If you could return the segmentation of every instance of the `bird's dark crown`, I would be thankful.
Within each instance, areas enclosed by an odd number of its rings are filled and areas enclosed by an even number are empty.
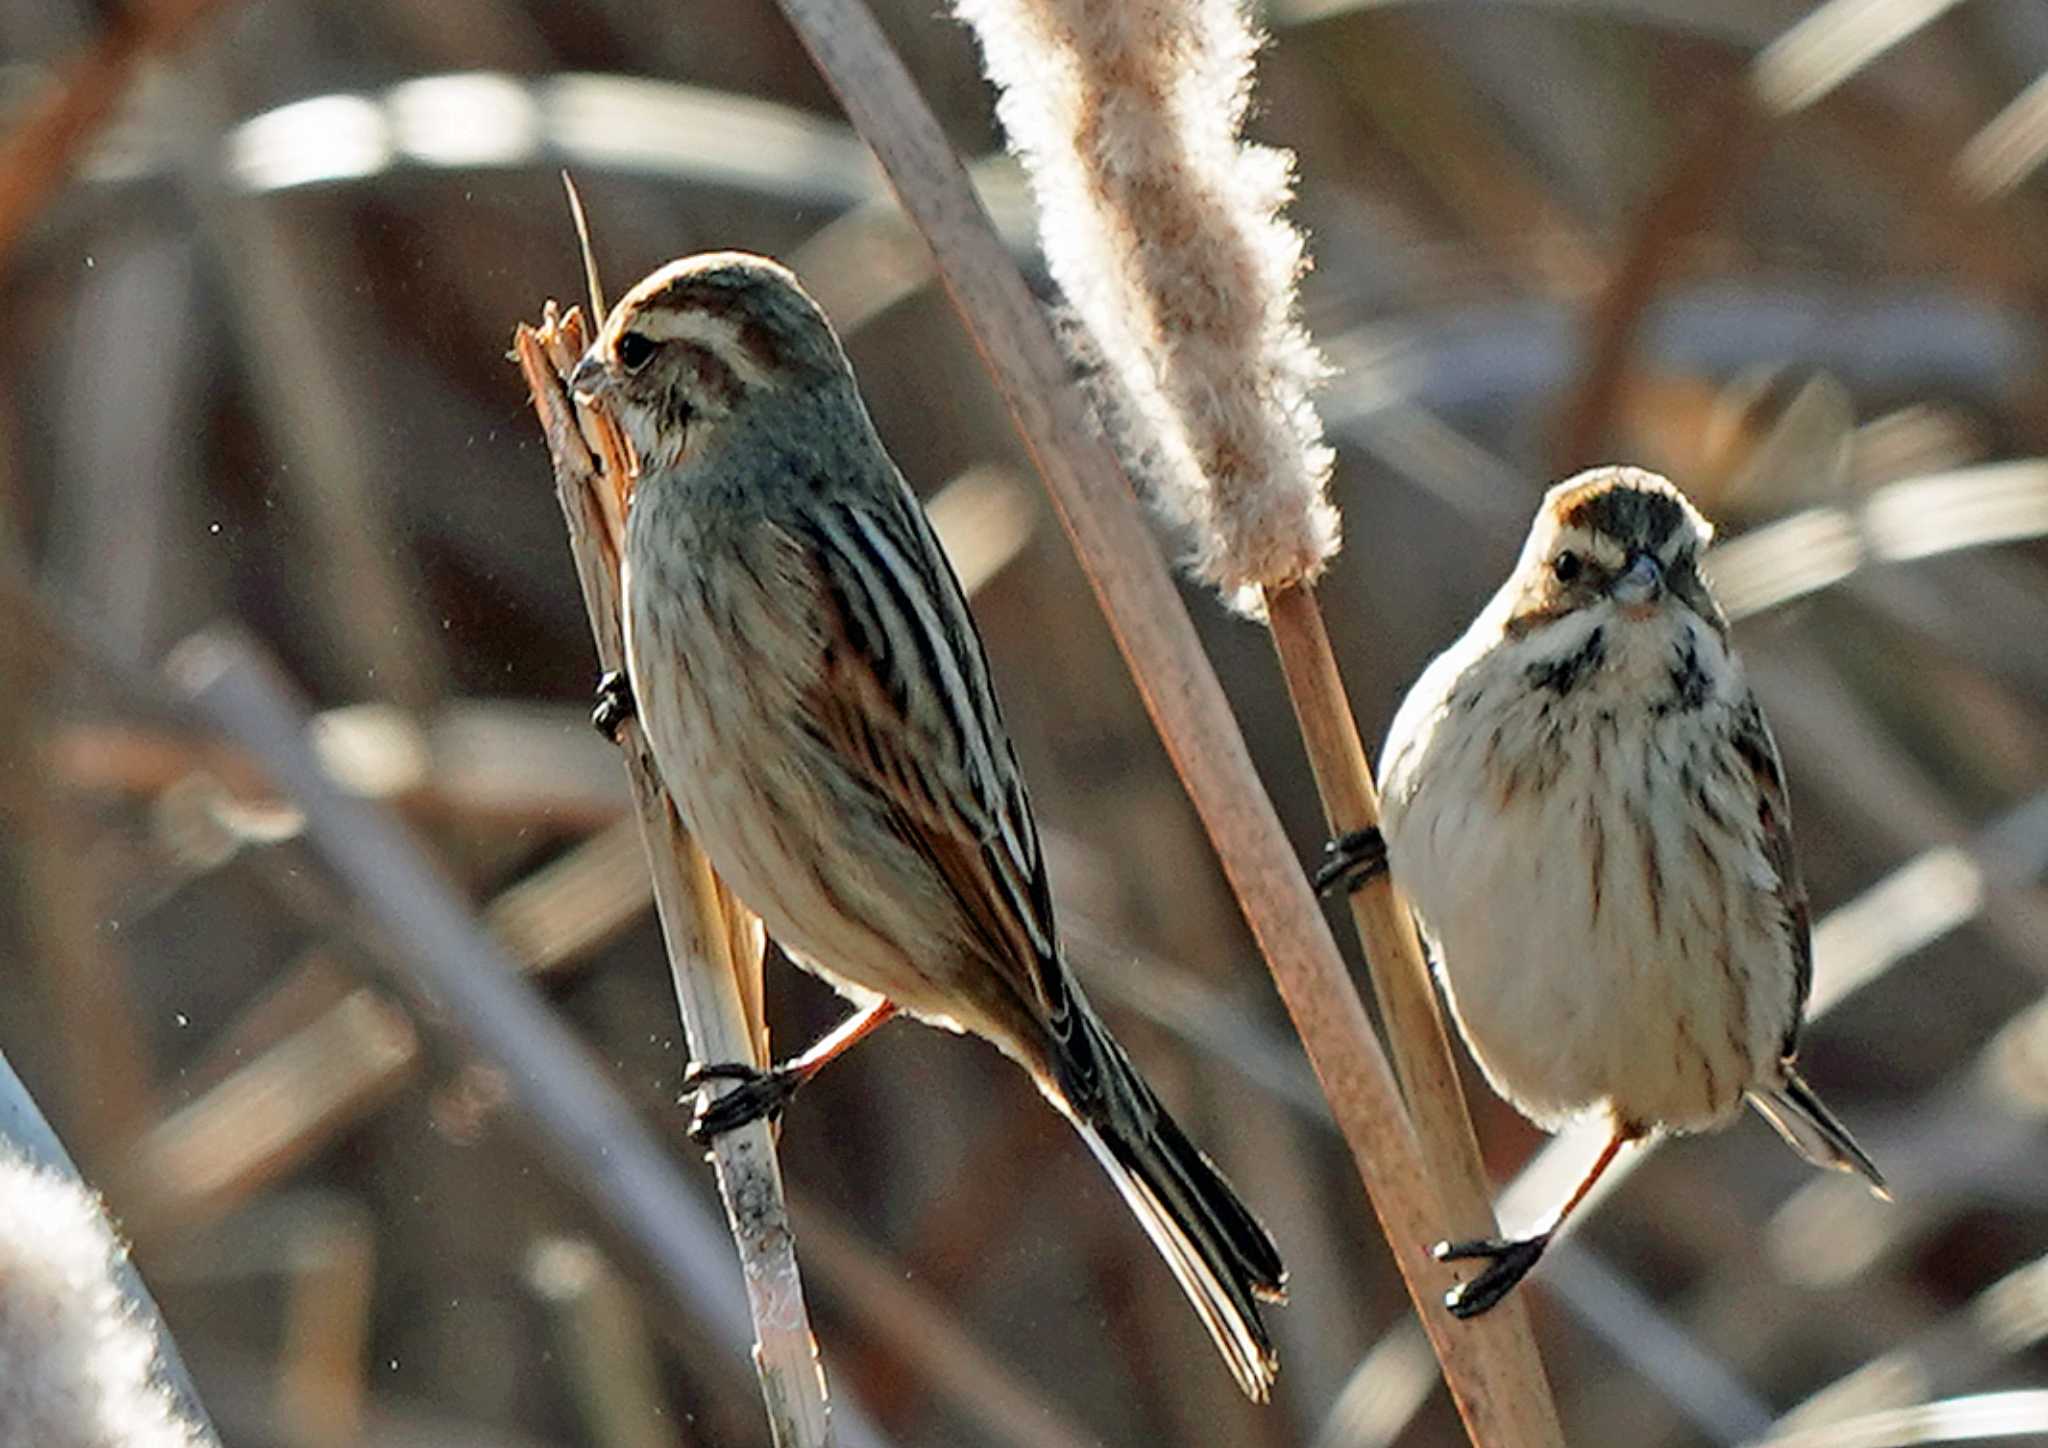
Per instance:
[[[1637,468],[1615,467],[1577,476],[1553,490],[1545,505],[1560,531],[1578,531],[1614,542],[1625,551],[1633,549],[1660,552],[1678,535],[1702,530],[1704,521],[1671,483],[1656,475]]]

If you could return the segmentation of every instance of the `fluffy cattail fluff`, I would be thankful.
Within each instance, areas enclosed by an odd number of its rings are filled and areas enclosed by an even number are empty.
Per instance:
[[[0,1445],[40,1448],[198,1448],[218,1441],[179,1414],[168,1391],[152,1377],[156,1343],[149,1329],[135,1320],[114,1274],[124,1252],[92,1196],[77,1182],[0,1153]]]
[[[1292,156],[1240,140],[1258,41],[1238,0],[954,0],[979,37],[989,73],[1001,91],[998,116],[1033,177],[1048,265],[1113,375],[1111,413],[1130,461],[1163,509],[1192,534],[1194,569],[1240,607],[1256,612],[1260,589],[1313,579],[1338,548],[1338,518],[1324,493],[1333,458],[1310,398],[1324,367],[1297,316],[1294,286],[1304,266],[1303,238],[1279,213],[1291,192]]]

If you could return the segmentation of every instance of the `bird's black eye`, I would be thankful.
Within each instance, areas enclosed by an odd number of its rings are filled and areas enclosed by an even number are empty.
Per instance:
[[[650,361],[656,350],[656,344],[643,334],[629,331],[621,334],[616,344],[616,351],[620,364],[629,372],[636,372]]]
[[[1583,568],[1583,561],[1579,554],[1571,550],[1566,550],[1559,553],[1553,561],[1552,570],[1555,578],[1561,583],[1569,583],[1579,577]]]

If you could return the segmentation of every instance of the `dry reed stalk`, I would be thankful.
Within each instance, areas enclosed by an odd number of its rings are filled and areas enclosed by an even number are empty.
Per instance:
[[[1235,720],[1159,555],[1121,468],[1092,426],[1050,326],[973,192],[967,173],[899,59],[859,0],[779,0],[782,9],[882,165],[938,261],[940,274],[982,355],[1045,482],[1166,747],[1204,823],[1341,1127],[1472,1440],[1490,1446],[1561,1442],[1534,1348],[1509,1316],[1476,1326],[1453,1322],[1440,1304],[1449,1276],[1425,1248],[1443,1229],[1443,1212],[1389,1070],[1333,939],[1254,770]]]
[[[638,1118],[572,1034],[518,978],[518,966],[481,928],[436,863],[388,811],[343,791],[306,741],[308,715],[276,668],[242,638],[221,631],[193,638],[173,653],[165,668],[198,708],[262,762],[303,811],[307,839],[389,942],[391,960],[493,1067],[568,1179],[626,1240],[645,1251],[659,1284],[678,1301],[703,1312],[729,1341],[758,1335],[756,1353],[778,1442],[811,1446],[832,1441],[776,1175],[760,1170],[763,1154],[741,1139],[743,1176],[728,1173],[723,1184],[775,1195],[740,1198],[737,1235],[748,1275],[737,1294],[722,1270],[724,1237],[705,1216],[664,1146]],[[852,1403],[842,1411],[840,1428],[853,1448],[879,1448],[882,1441]],[[709,940],[684,937],[700,923],[676,913],[677,941],[704,957],[723,940],[723,918]],[[730,979],[722,984],[730,1019],[744,1021]],[[715,914],[708,874],[698,898]],[[728,1037],[744,1045],[743,1026]]]
[[[637,725],[629,721],[618,734],[639,820],[692,1060],[769,1062],[759,989],[763,940],[758,921],[727,892],[675,810]],[[754,1356],[775,1444],[806,1448],[832,1442],[824,1375],[808,1320],[771,1124],[765,1121],[719,1136],[711,1151],[739,1258],[756,1335]],[[628,470],[620,437],[607,415],[571,401],[564,380],[588,342],[577,310],[559,316],[550,303],[540,328],[519,327],[514,348],[548,441],[558,490],[601,664],[606,669],[623,668],[619,572]]]
[[[1265,612],[1330,825],[1337,834],[1377,825],[1377,794],[1312,587],[1337,545],[1337,522],[1324,489],[1332,460],[1311,396],[1323,367],[1299,318],[1296,284],[1306,265],[1303,239],[1284,217],[1292,158],[1242,140],[1258,40],[1236,0],[1143,0],[1113,8],[1075,0],[956,0],[980,31],[991,76],[1004,88],[1000,112],[1038,190],[1048,262],[1133,403],[1111,407],[1145,422],[1138,462],[1154,496],[1192,531],[1191,570],[1232,605]],[[1416,1133],[1443,1206],[1442,1235],[1458,1238],[1497,1235],[1485,1174],[1436,997],[1406,908],[1382,879],[1350,897]],[[1516,1300],[1473,1326],[1521,1386],[1528,1442],[1558,1442],[1559,1432],[1524,1306]]]
[[[135,1005],[134,978],[122,938],[105,928],[107,882],[92,858],[89,818],[60,787],[52,769],[50,715],[57,701],[49,670],[29,640],[18,637],[0,648],[0,663],[15,683],[0,702],[0,754],[10,765],[0,776],[0,822],[30,961],[18,970],[13,989],[28,990],[39,984],[67,1048],[57,1056],[74,1144],[95,1172],[115,1161],[119,1141],[158,1112],[152,1053]]]
[[[1440,1237],[1456,1241],[1500,1235],[1489,1186],[1443,1017],[1411,916],[1385,873],[1350,893],[1349,902],[1414,1125],[1430,1164],[1444,1215]],[[1269,588],[1266,597],[1271,631],[1328,824],[1334,836],[1379,826],[1379,797],[1312,585]],[[1563,1442],[1523,1300],[1512,1296],[1466,1327],[1495,1335],[1499,1352],[1532,1384],[1531,1441]]]

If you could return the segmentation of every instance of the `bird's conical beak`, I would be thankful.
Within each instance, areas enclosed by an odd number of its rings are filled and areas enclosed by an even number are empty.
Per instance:
[[[1631,610],[1643,610],[1653,606],[1660,600],[1664,591],[1663,570],[1657,559],[1649,553],[1636,553],[1627,567],[1610,585],[1610,595],[1618,605]]]
[[[572,392],[593,398],[601,396],[608,390],[612,380],[609,369],[595,344],[580,359],[569,377],[569,385]]]

